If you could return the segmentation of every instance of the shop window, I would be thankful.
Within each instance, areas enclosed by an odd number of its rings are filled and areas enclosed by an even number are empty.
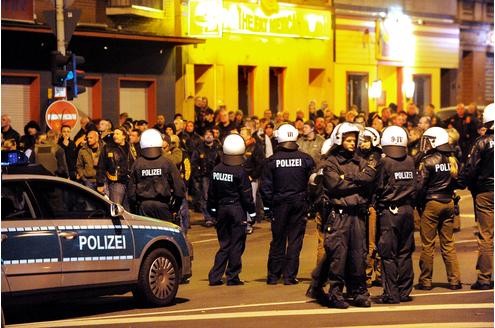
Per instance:
[[[274,114],[279,111],[283,111],[284,106],[283,105],[283,96],[284,84],[285,68],[281,67],[270,67],[269,72],[269,101],[270,109]]]
[[[238,107],[244,114],[246,116],[254,113],[253,103],[254,99],[254,93],[253,95],[254,87],[254,74],[255,66],[238,66]]]
[[[361,112],[368,113],[368,73],[364,72],[355,72],[349,73],[348,71],[347,76],[347,110],[353,105],[357,106]]]
[[[412,101],[419,107],[421,112],[428,104],[432,103],[431,102],[431,75],[413,75],[413,80],[415,84],[415,89]]]

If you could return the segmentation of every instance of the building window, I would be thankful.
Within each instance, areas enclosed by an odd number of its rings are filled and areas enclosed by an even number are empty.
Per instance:
[[[253,107],[254,99],[254,93],[253,95],[254,87],[254,76],[255,66],[238,66],[238,108],[243,112],[245,116],[252,115],[254,112],[254,105]]]
[[[494,14],[494,3],[492,2],[490,3],[486,3],[486,17],[488,18],[492,18],[493,20]]]
[[[347,111],[352,105],[356,105],[359,108],[360,112],[368,113],[368,72],[355,72],[349,73],[348,71],[347,76]]]
[[[413,98],[413,102],[419,107],[421,113],[427,105],[431,103],[431,75],[413,75],[413,80],[415,84],[415,89]]]
[[[149,8],[157,10],[163,10],[163,0],[108,0],[108,7],[129,7],[136,6]]]

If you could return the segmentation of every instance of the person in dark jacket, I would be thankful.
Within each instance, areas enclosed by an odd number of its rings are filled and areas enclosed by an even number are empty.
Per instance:
[[[378,212],[378,240],[377,245],[382,265],[382,273],[383,295],[377,299],[376,303],[387,304],[393,304],[411,301],[410,294],[413,286],[414,276],[412,261],[412,254],[414,250],[414,225],[413,208],[416,191],[416,171],[414,159],[407,154],[408,137],[406,132],[403,128],[396,126],[389,126],[384,130],[381,140],[382,149],[386,156],[382,158],[377,168],[376,187],[374,191],[376,207]]]
[[[131,167],[130,178],[128,189],[128,196],[131,203],[138,209],[138,213],[147,216],[164,220],[171,221],[173,213],[178,211],[185,196],[185,187],[176,165],[162,155],[162,138],[160,132],[155,129],[148,129],[142,133],[140,142],[141,152],[142,156],[138,157]]]
[[[27,123],[24,127],[24,135],[22,136],[21,137],[19,141],[18,148],[19,149],[26,152],[28,149],[32,150],[36,142],[37,136],[41,133],[41,129],[38,123],[32,120]]]
[[[125,128],[117,128],[113,133],[113,142],[107,142],[103,147],[98,161],[97,174],[97,191],[108,196],[112,201],[122,205],[129,210],[129,205],[127,200],[127,186],[129,179],[130,170],[133,160],[128,141],[128,137]]]
[[[362,190],[368,187],[375,177],[375,170],[369,163],[355,153],[360,130],[352,123],[344,122],[336,127],[333,147],[323,167],[323,173],[324,185],[328,193],[329,202],[332,209],[327,222],[325,241],[325,249],[330,268],[329,273],[330,287],[327,306],[342,309],[347,309],[349,305],[344,298],[342,292],[345,283],[347,289],[347,294],[354,298],[354,305],[360,307],[370,307],[369,295],[366,284],[366,257],[368,248],[366,241],[366,219],[369,201]]]
[[[252,195],[252,191],[248,176],[242,165],[244,161],[245,144],[243,138],[236,134],[231,134],[224,139],[222,163],[216,165],[210,177],[208,196],[208,210],[216,222],[216,229],[220,247],[216,254],[214,264],[208,275],[209,286],[217,286],[223,284],[222,277],[226,274],[228,287],[245,284],[239,277],[242,267],[241,258],[245,248],[246,234],[246,223],[255,217],[255,206]]]
[[[10,115],[6,114],[2,114],[1,117],[2,137],[2,141],[13,139],[18,146],[19,142],[20,136],[18,132],[12,128],[11,123],[11,119]]]
[[[272,241],[271,241],[268,259],[268,265],[267,284],[273,285],[277,284],[279,279],[283,276],[285,286],[298,283],[297,276],[299,265],[299,257],[302,247],[306,224],[306,215],[308,211],[307,193],[308,179],[314,168],[315,164],[311,156],[298,150],[297,142],[298,132],[296,128],[287,123],[282,125],[277,129],[278,150],[275,154],[268,158],[262,174],[260,191],[264,206],[265,215],[271,218]]]
[[[495,104],[492,103],[485,108],[483,115],[483,123],[486,130],[485,134],[476,140],[469,154],[463,171],[461,177],[463,184],[467,186],[471,192],[474,200],[475,210],[475,216],[479,232],[477,235],[478,241],[478,258],[476,266],[478,273],[477,281],[471,285],[471,289],[478,290],[484,290],[493,289],[493,239],[494,231],[493,227],[494,209],[494,134]]]
[[[459,173],[459,165],[448,142],[448,133],[441,127],[432,127],[424,132],[421,142],[421,150],[425,154],[420,162],[418,172],[418,197],[417,202],[419,211],[421,215],[421,226],[420,233],[423,247],[420,259],[420,266],[421,272],[417,288],[421,290],[432,290],[433,262],[436,236],[439,235],[441,252],[445,265],[450,289],[455,290],[462,288],[458,261],[455,247],[453,231],[454,209],[453,193]]]
[[[214,167],[221,162],[221,146],[219,142],[213,138],[213,134],[211,130],[206,130],[204,134],[204,140],[193,152],[191,157],[192,177],[191,177],[195,184],[195,188],[200,195],[199,199],[201,214],[202,212],[205,222],[205,226],[210,227],[214,226],[214,219],[207,210],[207,205],[209,184],[209,180]]]
[[[77,151],[75,143],[70,137],[71,131],[71,127],[67,125],[63,125],[61,129],[61,134],[58,141],[58,144],[64,151],[69,173],[69,178],[73,181],[77,180],[76,164],[77,160]]]
[[[247,127],[241,127],[240,134],[243,138],[246,144],[245,161],[244,167],[249,177],[253,191],[253,198],[256,203],[256,196],[258,192],[259,181],[265,160],[264,152],[263,151],[262,146],[258,143],[254,137],[252,137],[251,129]],[[252,225],[248,224],[247,229],[247,233],[250,234],[254,231]],[[257,218],[261,218],[261,213],[257,211]]]

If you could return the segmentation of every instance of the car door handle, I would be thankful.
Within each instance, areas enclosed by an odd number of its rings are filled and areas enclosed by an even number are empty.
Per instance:
[[[78,233],[76,232],[69,231],[71,232],[61,232],[59,233],[60,237],[64,238],[68,240],[71,240],[78,236]]]
[[[1,237],[2,242],[3,241],[7,239],[9,237],[5,234],[2,234]]]

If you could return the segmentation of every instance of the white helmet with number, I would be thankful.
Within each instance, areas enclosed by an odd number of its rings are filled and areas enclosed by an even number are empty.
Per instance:
[[[277,139],[278,143],[288,142],[293,141],[293,142],[297,141],[298,136],[299,132],[298,131],[293,125],[287,123],[279,126],[279,127],[275,132],[275,136]]]
[[[244,161],[244,155],[246,148],[244,139],[238,134],[230,134],[223,140],[223,162],[228,165],[241,165]]]
[[[163,139],[160,132],[153,128],[151,128],[144,131],[143,132],[140,137],[140,143],[141,153],[144,157],[149,158],[155,158],[161,156],[162,152]]]
[[[334,129],[331,136],[334,145],[342,145],[343,137],[344,134],[351,133],[356,133],[356,136],[358,136],[360,132],[359,128],[354,124],[352,123],[347,122],[343,122],[343,123],[338,124]]]
[[[375,129],[371,127],[365,127],[363,132],[362,133],[362,137],[368,137],[372,140],[371,141],[373,147],[378,147],[380,144],[380,136],[379,132]]]
[[[401,158],[407,155],[407,151],[408,139],[407,133],[405,129],[398,126],[389,126],[383,131],[381,139],[381,143],[383,151],[387,156],[394,158]]]
[[[422,136],[421,141],[420,150],[424,152],[433,149],[437,149],[445,151],[450,151],[452,150],[448,142],[449,138],[448,132],[444,129],[439,127],[431,127],[424,132]]]
[[[483,124],[486,124],[492,122],[491,126],[490,127],[486,127],[493,130],[494,128],[493,122],[495,121],[495,103],[491,103],[484,108],[483,115]]]

